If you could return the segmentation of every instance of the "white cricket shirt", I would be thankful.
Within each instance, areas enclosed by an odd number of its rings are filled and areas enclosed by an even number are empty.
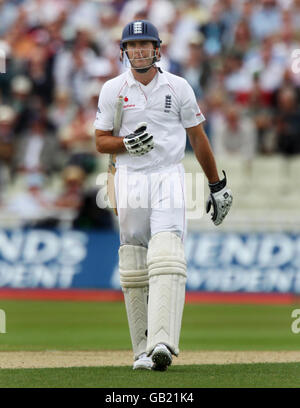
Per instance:
[[[136,81],[130,69],[124,73],[106,82],[103,86],[100,93],[96,118],[94,128],[106,131],[113,129],[113,119],[116,100],[121,94],[124,98],[122,123],[119,135],[124,136],[134,132],[139,122],[148,122],[147,130],[153,135],[154,149],[140,157],[133,157],[126,152],[117,155],[116,167],[127,165],[127,171],[150,171],[180,163],[183,158],[186,142],[186,133],[185,129],[196,126],[205,120],[198,106],[193,90],[185,79],[165,71],[157,73],[149,85],[150,91],[137,81]]]

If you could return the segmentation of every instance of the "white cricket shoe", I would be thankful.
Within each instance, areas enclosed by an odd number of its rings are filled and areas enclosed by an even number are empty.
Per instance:
[[[152,369],[153,363],[151,357],[148,357],[146,353],[142,353],[138,358],[138,359],[134,361],[133,365],[133,369],[135,370],[139,369],[140,370],[150,370]]]
[[[153,363],[152,370],[163,371],[165,371],[172,362],[172,355],[168,348],[163,344],[158,344],[154,349],[151,355]]]

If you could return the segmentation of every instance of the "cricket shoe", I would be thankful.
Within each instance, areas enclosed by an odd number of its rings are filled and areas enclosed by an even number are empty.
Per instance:
[[[151,355],[153,363],[152,370],[161,371],[163,371],[167,370],[168,366],[170,366],[172,362],[172,355],[168,348],[163,344],[158,344],[154,349]]]
[[[133,365],[133,369],[136,370],[151,370],[153,365],[153,363],[151,357],[148,357],[146,353],[142,353],[138,358],[138,359],[134,361]]]

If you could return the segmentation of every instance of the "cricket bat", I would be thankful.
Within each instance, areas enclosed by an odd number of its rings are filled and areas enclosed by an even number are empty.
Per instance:
[[[116,215],[118,215],[116,201],[114,181],[114,177],[116,172],[116,166],[115,168],[116,160],[116,154],[109,154],[108,174],[107,183],[107,188],[108,198],[113,209]],[[123,96],[119,96],[116,101],[115,106],[114,118],[113,123],[113,136],[118,136],[121,127],[123,108]]]

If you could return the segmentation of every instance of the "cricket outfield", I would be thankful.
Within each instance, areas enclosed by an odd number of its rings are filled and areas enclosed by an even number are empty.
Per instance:
[[[5,334],[0,334],[0,387],[148,387],[177,387],[179,378],[183,387],[300,387],[300,334],[293,333],[291,326],[293,322],[291,315],[298,305],[225,305],[187,304],[184,313],[180,346],[181,352],[166,373],[132,371],[132,354],[124,304],[120,302],[15,301],[0,301],[0,309],[5,310],[7,322]]]

